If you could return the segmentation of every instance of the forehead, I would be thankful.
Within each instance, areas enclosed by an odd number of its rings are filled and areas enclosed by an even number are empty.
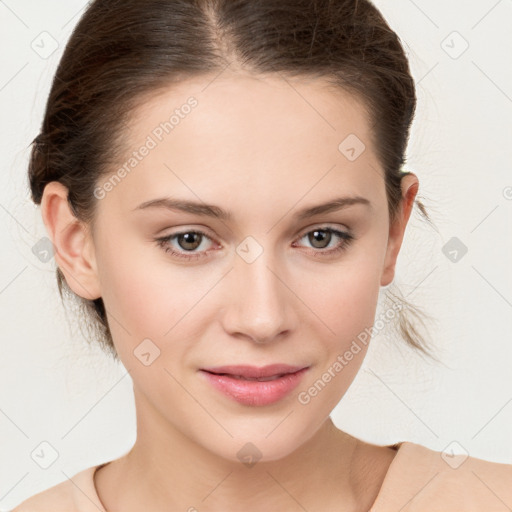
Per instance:
[[[317,143],[319,138],[325,140],[325,146],[335,144],[340,137],[354,132],[362,139],[367,139],[370,134],[365,105],[362,100],[349,92],[334,86],[324,78],[292,78],[274,74],[261,76],[231,74],[217,76],[206,75],[171,84],[167,87],[145,94],[137,108],[132,111],[128,125],[136,136],[143,136],[163,122],[168,121],[174,114],[172,138],[178,141],[181,132],[185,136],[192,130],[201,141],[225,139],[242,140],[249,133],[256,141],[263,142],[279,131],[280,140],[287,137],[293,141],[302,135],[302,142],[312,141],[310,145]],[[195,104],[192,109],[187,106],[193,99]]]
[[[125,135],[126,155],[125,164],[133,153],[144,146],[148,148],[116,190],[126,207],[140,201],[154,198],[166,191],[173,195],[179,190],[190,198],[207,200],[210,194],[213,202],[237,194],[267,194],[267,201],[290,192],[296,202],[304,193],[324,195],[334,187],[353,194],[368,195],[367,191],[381,192],[381,173],[371,140],[371,133],[364,104],[348,92],[331,86],[322,79],[293,79],[276,76],[244,76],[227,74],[219,76],[203,76],[180,82],[145,96],[129,118]]]

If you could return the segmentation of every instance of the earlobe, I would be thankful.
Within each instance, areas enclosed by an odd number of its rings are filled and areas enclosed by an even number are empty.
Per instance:
[[[52,181],[45,186],[41,203],[41,212],[46,229],[55,248],[55,260],[65,277],[67,283],[74,293],[86,299],[92,300],[101,297],[99,282],[92,244],[92,240],[86,225],[75,217],[68,203],[68,190],[61,182]]]
[[[396,219],[390,226],[389,231],[388,244],[383,271],[381,278],[381,286],[388,286],[394,281],[395,269],[398,256],[404,237],[406,227],[410,217],[414,203],[419,187],[419,181],[416,175],[412,173],[409,173],[401,179],[402,198],[401,203]]]

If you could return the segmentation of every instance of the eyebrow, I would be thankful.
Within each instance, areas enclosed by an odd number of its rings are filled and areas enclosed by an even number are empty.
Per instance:
[[[233,217],[232,213],[225,210],[218,206],[204,203],[178,199],[170,197],[164,197],[144,202],[131,211],[145,210],[152,208],[176,210],[192,214],[211,217],[227,221],[231,220]],[[293,217],[298,220],[302,220],[317,215],[340,210],[350,206],[360,204],[372,208],[372,204],[368,199],[358,196],[346,196],[336,198],[321,204],[305,208],[295,213]]]

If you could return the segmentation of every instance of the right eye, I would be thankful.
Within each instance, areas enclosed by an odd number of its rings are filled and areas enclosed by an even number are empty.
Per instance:
[[[204,237],[210,240],[210,237],[203,232],[198,230],[188,230],[172,234],[164,237],[156,238],[157,245],[162,248],[166,252],[178,258],[189,259],[199,259],[206,255],[205,251],[199,252],[191,252],[202,244],[197,241],[201,242]],[[176,250],[176,247],[170,243],[175,240],[183,248],[185,245],[185,251]],[[188,252],[186,245],[190,246]]]

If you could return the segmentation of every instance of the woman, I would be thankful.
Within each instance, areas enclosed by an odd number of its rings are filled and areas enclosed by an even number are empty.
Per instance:
[[[354,380],[366,355],[380,288],[391,284],[407,223],[416,200],[419,184],[416,175],[403,172],[404,155],[416,103],[414,84],[400,40],[369,1],[97,0],[90,5],[70,38],[53,82],[40,135],[35,139],[29,173],[32,195],[55,247],[59,288],[75,295],[99,330],[102,346],[125,366],[132,377],[137,414],[137,441],[126,456],[88,469],[22,503],[15,511],[63,510],[86,511],[194,510],[296,511],[495,510],[512,502],[512,466],[436,452],[408,441],[385,447],[367,443],[336,428],[329,415]],[[402,317],[405,341],[427,354],[428,350],[405,320],[402,301],[393,306]]]

